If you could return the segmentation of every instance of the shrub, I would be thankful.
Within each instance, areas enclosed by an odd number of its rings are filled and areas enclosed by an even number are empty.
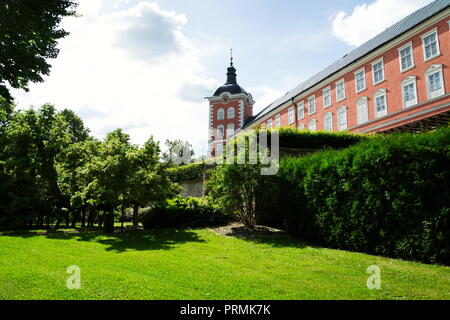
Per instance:
[[[144,213],[143,225],[145,229],[159,228],[164,227],[199,227],[214,226],[226,223],[228,221],[229,217],[223,213],[220,209],[212,205],[203,199],[193,198],[176,198],[174,199],[168,200],[164,203],[153,208]]]
[[[450,127],[432,133],[379,136],[344,150],[320,152],[304,158],[282,160],[278,177],[280,185],[279,201],[280,205],[278,214],[282,216],[289,231],[304,238],[332,247],[366,252],[395,257],[432,262],[450,263]]]
[[[168,168],[167,171],[169,177],[172,182],[178,182],[202,179],[206,170],[206,163],[193,163],[186,165],[172,168]]]

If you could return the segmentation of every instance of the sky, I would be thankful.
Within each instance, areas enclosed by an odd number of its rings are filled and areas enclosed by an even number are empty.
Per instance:
[[[433,1],[430,0],[327,0],[308,1],[298,0],[230,0],[226,1],[208,0],[79,0],[78,17],[67,17],[61,25],[72,34],[59,42],[60,53],[58,58],[50,60],[52,66],[51,73],[43,83],[29,84],[30,91],[12,90],[18,108],[37,108],[46,103],[51,103],[58,109],[71,108],[82,118],[94,136],[101,139],[110,131],[120,127],[129,134],[133,143],[142,144],[152,135],[160,141],[179,139],[190,141],[197,156],[206,154],[208,134],[208,101],[203,98],[213,95],[216,88],[226,81],[226,69],[229,64],[230,48],[233,48],[234,64],[237,70],[238,83],[256,99],[254,114],[285,93],[410,13]]]

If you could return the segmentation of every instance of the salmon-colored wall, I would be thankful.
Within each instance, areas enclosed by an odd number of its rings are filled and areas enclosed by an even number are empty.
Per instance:
[[[449,17],[446,18],[414,36],[400,43],[391,49],[375,57],[366,63],[359,65],[339,79],[328,82],[323,80],[323,85],[316,91],[309,94],[301,99],[295,99],[295,119],[297,119],[297,104],[303,100],[305,104],[305,118],[297,121],[297,127],[304,123],[306,130],[311,119],[317,119],[317,130],[324,130],[324,114],[332,111],[333,130],[337,131],[337,109],[342,106],[347,106],[347,128],[352,131],[364,131],[371,127],[384,123],[393,119],[395,113],[395,117],[403,117],[408,114],[437,105],[443,100],[450,101],[450,97],[445,97],[416,108],[404,108],[401,83],[406,76],[416,76],[418,104],[428,101],[425,72],[432,64],[442,64],[445,93],[450,93],[450,58],[449,54],[450,42]],[[425,62],[421,36],[437,27],[440,55],[430,60]],[[400,67],[398,48],[412,41],[413,48],[414,68],[402,73]],[[374,93],[380,89],[386,89],[387,107],[388,115],[375,119]],[[358,126],[357,121],[356,103],[359,98],[364,96],[368,98],[369,122]],[[385,80],[375,85],[373,84],[372,63],[382,57],[384,62],[384,74]],[[366,87],[364,91],[357,93],[355,86],[355,77],[354,73],[364,67],[365,69]],[[343,78],[345,82],[345,97],[344,101],[336,102],[336,88],[335,83]],[[322,90],[330,86],[331,88],[332,106],[324,108]],[[290,103],[278,112],[281,116],[281,126],[288,126],[288,109],[294,105]],[[316,114],[308,115],[308,97],[314,94],[316,98]],[[266,127],[268,118],[258,123]],[[272,126],[275,127],[275,121],[276,113],[272,117]]]

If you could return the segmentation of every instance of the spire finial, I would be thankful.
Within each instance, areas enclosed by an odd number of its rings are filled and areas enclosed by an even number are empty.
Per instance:
[[[233,50],[231,47],[230,52],[230,65],[233,66]]]

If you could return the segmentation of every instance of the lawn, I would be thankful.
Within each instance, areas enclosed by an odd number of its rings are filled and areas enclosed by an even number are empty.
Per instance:
[[[191,230],[177,230],[166,229],[153,231],[138,231],[106,236],[96,232],[82,232],[77,234],[53,233],[38,235],[34,232],[6,233],[0,236],[0,299],[450,299],[450,268],[392,259],[357,253],[308,246],[284,234],[278,234],[261,237],[233,237],[221,235],[207,229]],[[366,288],[367,268],[371,265],[378,265],[381,269],[381,290],[370,290]],[[81,290],[66,289],[67,266],[76,265],[81,268]]]

